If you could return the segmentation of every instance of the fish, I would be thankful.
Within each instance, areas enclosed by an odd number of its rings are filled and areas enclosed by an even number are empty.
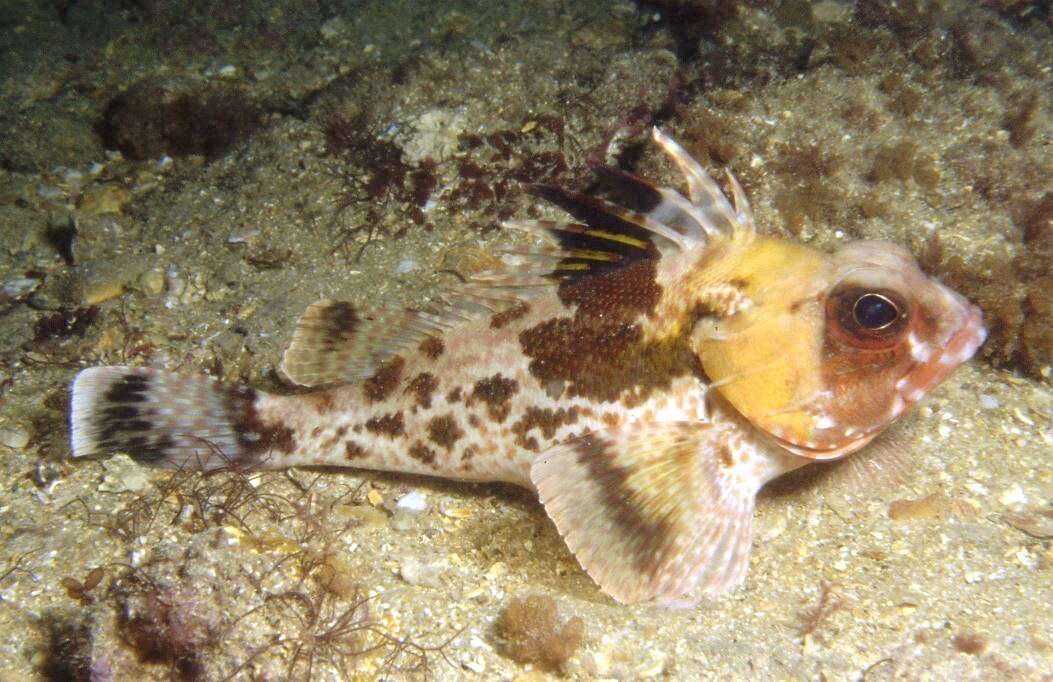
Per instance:
[[[757,492],[768,482],[806,465],[851,458],[974,355],[987,336],[980,309],[921,270],[908,250],[889,242],[858,240],[829,253],[758,230],[744,189],[729,170],[722,186],[674,139],[656,127],[651,137],[683,177],[685,193],[616,169],[599,169],[608,199],[551,185],[528,186],[533,196],[560,209],[560,217],[508,222],[505,227],[524,233],[531,246],[504,249],[491,267],[450,283],[421,308],[379,307],[369,311],[346,301],[323,299],[309,306],[297,323],[281,362],[282,374],[302,391],[284,395],[146,367],[94,367],[81,370],[72,383],[70,415],[71,453],[76,458],[123,452],[144,465],[197,470],[337,466],[475,481],[502,481],[532,489],[576,560],[602,591],[618,602],[686,608],[742,585],[748,569]]]

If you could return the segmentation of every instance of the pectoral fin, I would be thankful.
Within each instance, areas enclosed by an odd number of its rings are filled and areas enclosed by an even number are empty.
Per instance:
[[[744,446],[730,429],[697,422],[676,422],[646,425],[633,425],[587,435],[546,451],[535,461],[530,475],[544,507],[582,567],[609,596],[622,603],[653,601],[669,606],[690,606],[701,594],[715,596],[741,584],[747,571],[755,496],[761,482],[740,465]],[[695,591],[695,600],[684,598]]]

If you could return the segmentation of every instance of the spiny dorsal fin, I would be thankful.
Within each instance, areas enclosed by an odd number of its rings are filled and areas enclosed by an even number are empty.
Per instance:
[[[508,227],[525,230],[548,239],[550,246],[517,252],[521,263],[477,273],[464,283],[447,288],[424,310],[383,308],[364,318],[351,303],[323,299],[309,307],[301,318],[281,368],[293,382],[310,387],[360,381],[369,377],[388,359],[466,320],[508,309],[542,291],[568,281],[572,283],[661,256],[666,249],[688,250],[735,229],[752,229],[752,218],[740,187],[732,180],[734,206],[706,173],[680,146],[655,128],[654,140],[671,156],[686,177],[691,200],[671,189],[655,187],[646,181],[618,171],[606,172],[626,208],[594,197],[546,185],[531,186],[530,192],[562,208],[577,221],[535,221],[506,223]]]
[[[692,421],[650,424],[636,424],[584,436],[543,452],[532,466],[531,477],[544,508],[583,568],[608,594],[621,603],[653,601],[670,606],[692,604],[684,596],[696,590],[715,596],[737,586],[745,577],[750,547],[755,496],[760,483],[732,469],[740,443],[734,440],[730,430]]]

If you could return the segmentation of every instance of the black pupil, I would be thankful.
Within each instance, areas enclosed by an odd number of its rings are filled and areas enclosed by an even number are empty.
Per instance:
[[[899,312],[895,304],[887,298],[879,294],[870,293],[860,296],[856,301],[853,308],[853,315],[857,323],[863,328],[874,331],[883,329],[891,324],[897,319]]]

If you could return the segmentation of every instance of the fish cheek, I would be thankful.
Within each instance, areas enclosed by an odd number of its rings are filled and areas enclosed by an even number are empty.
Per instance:
[[[793,442],[808,440],[811,429],[811,417],[800,409],[823,389],[820,363],[821,335],[821,313],[814,302],[799,304],[789,315],[783,308],[796,304],[779,302],[779,308],[768,306],[751,310],[717,325],[714,338],[701,340],[696,346],[706,374],[721,395],[756,427],[779,438]]]
[[[879,350],[863,350],[841,347],[824,349],[823,366],[823,381],[827,388],[824,399],[813,409],[817,417],[812,440],[824,447],[838,447],[863,434],[883,429],[902,413],[903,405],[897,389],[897,382],[908,373],[913,363],[905,343],[893,347]]]
[[[817,437],[828,442],[882,429],[896,419],[916,397],[902,395],[903,380],[934,355],[930,342],[935,321],[930,314],[900,287],[858,286],[849,283],[838,286],[828,299],[826,306],[826,331],[822,357],[823,381],[828,387],[828,397]]]

